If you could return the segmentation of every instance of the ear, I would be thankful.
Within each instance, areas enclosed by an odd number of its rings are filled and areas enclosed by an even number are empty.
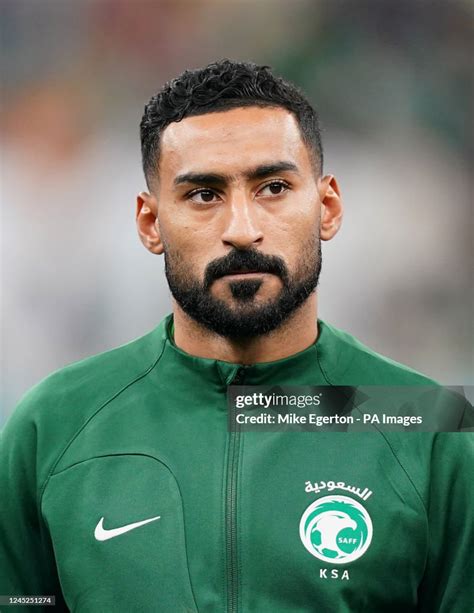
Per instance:
[[[326,241],[332,239],[341,227],[343,215],[343,207],[339,189],[336,179],[331,175],[327,175],[318,181],[318,189],[321,203],[320,236],[322,240]]]
[[[161,238],[158,224],[157,213],[157,202],[155,197],[146,192],[140,192],[137,196],[136,221],[138,233],[143,244],[152,253],[161,255],[164,251],[164,247]]]

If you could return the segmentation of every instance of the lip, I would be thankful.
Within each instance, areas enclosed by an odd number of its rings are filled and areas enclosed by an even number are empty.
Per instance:
[[[250,272],[249,270],[249,272],[231,273],[224,276],[227,277],[231,277],[235,278],[244,277],[249,277],[260,276],[266,273],[255,271]]]

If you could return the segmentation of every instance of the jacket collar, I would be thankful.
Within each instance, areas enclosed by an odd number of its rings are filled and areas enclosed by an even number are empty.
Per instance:
[[[173,314],[169,314],[160,322],[161,336],[165,344],[165,348],[163,356],[165,360],[170,359],[181,369],[183,373],[190,372],[198,374],[205,379],[225,386],[230,385],[239,369],[245,368],[244,384],[249,385],[288,384],[291,385],[324,385],[329,384],[320,365],[320,356],[331,342],[331,329],[322,321],[318,319],[318,338],[314,343],[302,351],[287,357],[273,361],[256,363],[252,365],[246,365],[214,359],[198,357],[187,353],[175,345],[173,335]]]

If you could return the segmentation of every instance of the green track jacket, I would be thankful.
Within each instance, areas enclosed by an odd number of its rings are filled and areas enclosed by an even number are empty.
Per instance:
[[[122,347],[69,366],[51,375],[25,395],[3,430],[0,457],[0,595],[56,595],[56,606],[32,610],[85,612],[316,613],[383,612],[472,613],[474,568],[473,435],[464,433],[300,432],[228,432],[226,387],[231,384],[260,385],[412,385],[432,383],[426,378],[369,350],[351,336],[319,321],[319,337],[312,346],[288,358],[247,366],[189,355],[173,344],[171,314],[151,333]]]

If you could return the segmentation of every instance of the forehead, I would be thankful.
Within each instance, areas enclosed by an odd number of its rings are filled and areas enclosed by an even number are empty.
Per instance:
[[[297,121],[293,114],[283,108],[263,107],[245,107],[191,117],[168,125],[161,136],[159,169],[161,181],[172,180],[178,173],[200,170],[212,170],[235,174],[244,169],[277,160],[293,161],[302,171],[311,169],[310,158],[305,144],[302,139]]]

